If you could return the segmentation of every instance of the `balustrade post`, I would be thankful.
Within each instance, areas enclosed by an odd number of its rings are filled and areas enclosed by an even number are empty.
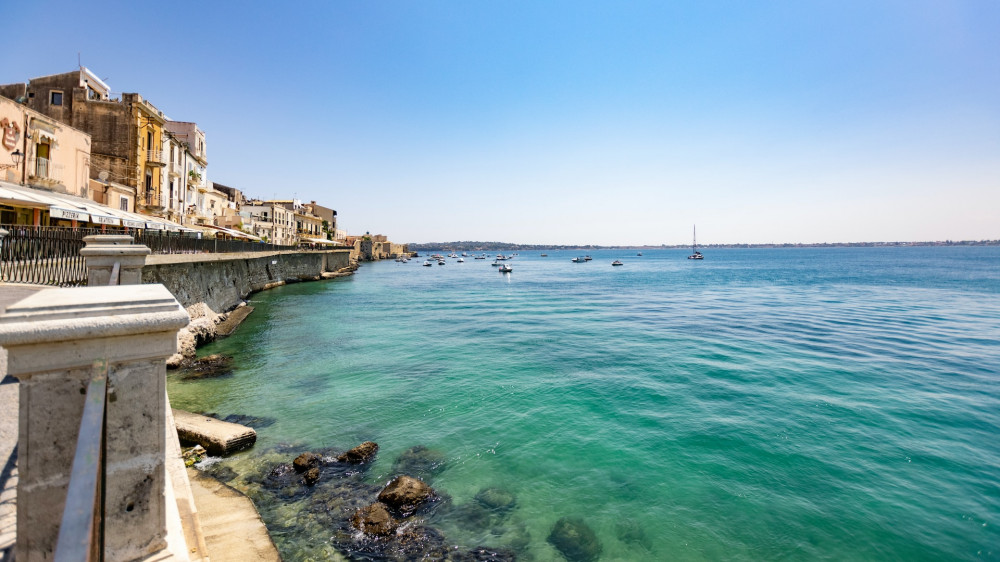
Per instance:
[[[107,382],[104,538],[104,557],[109,560],[133,560],[147,557],[166,548],[166,522],[165,359],[176,352],[176,332],[190,321],[186,312],[162,284],[47,289],[38,292],[13,305],[0,316],[0,343],[7,351],[7,372],[19,379],[19,481],[17,495],[17,540],[15,554],[17,562],[51,561],[54,554],[84,407],[86,389],[94,373],[95,362],[107,362]],[[78,438],[92,440],[96,436],[85,434]]]
[[[145,246],[134,244],[131,235],[94,235],[83,238],[86,246],[80,250],[80,254],[86,258],[89,286],[108,286],[115,263],[119,263],[119,285],[141,284],[142,269],[145,263],[146,256],[150,254],[150,249]]]

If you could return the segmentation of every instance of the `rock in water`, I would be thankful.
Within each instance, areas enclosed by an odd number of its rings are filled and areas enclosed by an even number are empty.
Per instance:
[[[320,477],[320,472],[319,468],[310,468],[305,474],[304,479],[306,484],[310,486],[314,485],[318,481]]]
[[[360,464],[369,462],[373,460],[378,451],[378,446],[375,442],[367,441],[341,455],[336,459],[340,462],[344,462],[354,464]]]
[[[422,445],[417,445],[403,452],[395,461],[393,468],[394,474],[411,474],[424,479],[429,479],[440,472],[445,468],[445,455],[438,451],[430,449]]]
[[[366,507],[360,508],[356,511],[351,520],[352,525],[357,529],[368,535],[385,536],[394,534],[398,527],[398,523],[390,514],[384,504],[377,502]]]
[[[409,516],[434,495],[433,489],[421,480],[408,476],[403,475],[395,478],[379,493],[378,500],[403,517]]]
[[[305,472],[312,468],[318,468],[320,463],[321,457],[311,452],[303,453],[294,459],[293,465],[296,472]]]
[[[485,508],[496,511],[506,511],[514,507],[516,502],[514,495],[507,491],[500,488],[485,488],[475,495],[475,500]]]
[[[599,559],[602,550],[602,546],[591,528],[584,523],[581,519],[564,517],[557,521],[547,539],[569,562],[593,562]]]

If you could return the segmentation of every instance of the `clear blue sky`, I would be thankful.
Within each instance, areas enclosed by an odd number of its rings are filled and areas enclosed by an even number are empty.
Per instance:
[[[175,120],[195,121],[208,133],[209,178],[258,197],[296,197],[334,207],[350,233],[383,233],[397,241],[491,240],[543,244],[675,244],[688,242],[695,222],[701,243],[1000,239],[1000,2],[993,0],[690,2],[640,1],[337,1],[322,2],[4,2],[0,83],[76,69],[77,56],[117,92],[139,92]]]

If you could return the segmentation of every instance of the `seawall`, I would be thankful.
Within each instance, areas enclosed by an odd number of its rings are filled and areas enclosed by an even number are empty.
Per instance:
[[[142,283],[162,283],[185,308],[203,302],[216,312],[229,311],[252,293],[290,282],[321,279],[324,275],[350,266],[350,249],[324,251],[300,252],[293,251],[254,253],[149,255],[142,271]]]

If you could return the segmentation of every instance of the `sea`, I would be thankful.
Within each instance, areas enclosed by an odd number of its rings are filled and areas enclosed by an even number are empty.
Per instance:
[[[424,478],[444,498],[441,509],[421,516],[455,549],[488,546],[525,560],[992,560],[1000,558],[1000,246],[894,246],[850,248],[706,249],[704,261],[686,260],[687,250],[591,250],[592,261],[573,263],[580,250],[522,251],[508,262],[514,271],[500,274],[491,259],[446,258],[446,265],[422,266],[424,259],[364,263],[354,276],[329,281],[292,284],[251,295],[252,314],[235,335],[203,347],[198,353],[232,355],[235,367],[227,376],[195,380],[171,371],[167,389],[174,409],[259,417],[258,442],[250,451],[200,464],[220,469],[254,498],[285,560],[380,557],[332,543],[330,528],[300,519],[311,504],[296,491],[284,507],[236,477],[306,450],[345,450],[370,439],[380,446],[377,460],[359,476],[376,490],[397,473],[399,458],[412,450],[436,453],[435,470]],[[563,518],[582,523],[589,551],[566,554],[552,537],[552,528]],[[501,491],[513,499],[500,515],[470,516],[485,490]]]

